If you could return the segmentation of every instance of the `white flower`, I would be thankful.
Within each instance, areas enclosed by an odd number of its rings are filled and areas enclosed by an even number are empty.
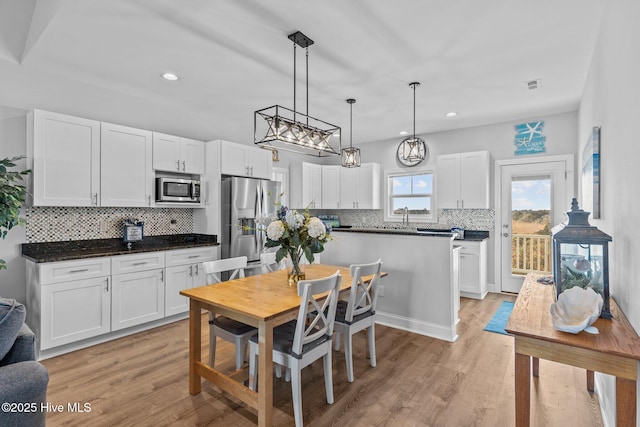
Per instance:
[[[280,239],[283,235],[285,230],[284,225],[281,220],[277,220],[270,223],[267,228],[267,235],[269,239],[276,241]]]
[[[303,215],[294,210],[289,210],[286,214],[285,219],[291,230],[296,230],[303,226],[304,222],[305,219]]]
[[[313,238],[318,238],[326,233],[326,229],[324,224],[321,220],[316,217],[312,217],[309,221],[308,228],[308,235]]]

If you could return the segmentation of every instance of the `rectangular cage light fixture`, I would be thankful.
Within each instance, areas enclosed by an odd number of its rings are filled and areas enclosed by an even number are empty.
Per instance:
[[[254,112],[254,142],[262,148],[273,150],[280,150],[320,157],[332,155],[340,155],[341,144],[340,127],[278,105],[274,105]],[[336,140],[338,149],[334,148]],[[264,135],[260,140],[259,135]]]

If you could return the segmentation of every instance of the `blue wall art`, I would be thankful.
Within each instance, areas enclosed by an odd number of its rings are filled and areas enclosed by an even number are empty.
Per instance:
[[[542,133],[544,121],[537,121],[539,122],[534,122],[519,124],[515,126],[516,133],[514,143],[516,147],[514,155],[518,155],[537,154],[545,152],[545,142],[546,138]]]

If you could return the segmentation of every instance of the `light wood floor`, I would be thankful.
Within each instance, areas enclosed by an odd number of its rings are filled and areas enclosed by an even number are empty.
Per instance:
[[[365,356],[366,336],[364,331],[355,337],[355,383],[347,383],[344,362],[344,351],[334,352],[333,366],[335,404],[326,404],[321,360],[303,371],[303,408],[305,426],[513,426],[515,421],[514,396],[514,358],[513,337],[482,331],[503,300],[515,300],[511,295],[490,294],[482,301],[462,299],[457,343],[450,343],[382,326],[376,326],[377,368],[371,368]],[[48,426],[252,426],[257,424],[257,413],[205,382],[199,395],[191,396],[188,391],[188,329],[187,320],[43,361],[51,376],[46,400],[55,405],[78,402],[91,404],[91,411],[82,413],[49,413],[47,419]],[[532,381],[532,426],[602,426],[597,396],[586,392],[585,370],[540,360],[540,376]],[[274,378],[274,426],[294,426],[290,384]],[[218,365],[232,369],[233,346],[221,342],[218,346]],[[205,347],[203,358],[209,353]]]

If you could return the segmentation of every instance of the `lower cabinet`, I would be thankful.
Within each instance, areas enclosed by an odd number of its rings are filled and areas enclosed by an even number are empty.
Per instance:
[[[111,299],[110,276],[51,284],[42,286],[41,301],[41,327],[31,327],[36,331],[40,330],[37,336],[40,341],[40,350],[47,349],[107,333],[111,331]]]
[[[164,269],[154,269],[148,271],[144,271],[113,276],[111,308],[112,315],[111,322],[111,330],[115,331],[159,319],[165,317],[165,298]]]
[[[52,354],[59,354],[110,339],[109,333],[137,326],[128,333],[138,332],[142,325],[188,311],[188,299],[179,294],[180,290],[206,285],[206,275],[202,262],[218,259],[218,248],[213,246],[193,248],[45,263],[27,262],[27,322],[36,335],[39,342],[39,350]],[[55,347],[69,345],[61,350]]]
[[[464,297],[479,299],[483,299],[487,293],[487,240],[481,241],[463,241],[460,245],[460,275],[459,279],[460,295]]]

